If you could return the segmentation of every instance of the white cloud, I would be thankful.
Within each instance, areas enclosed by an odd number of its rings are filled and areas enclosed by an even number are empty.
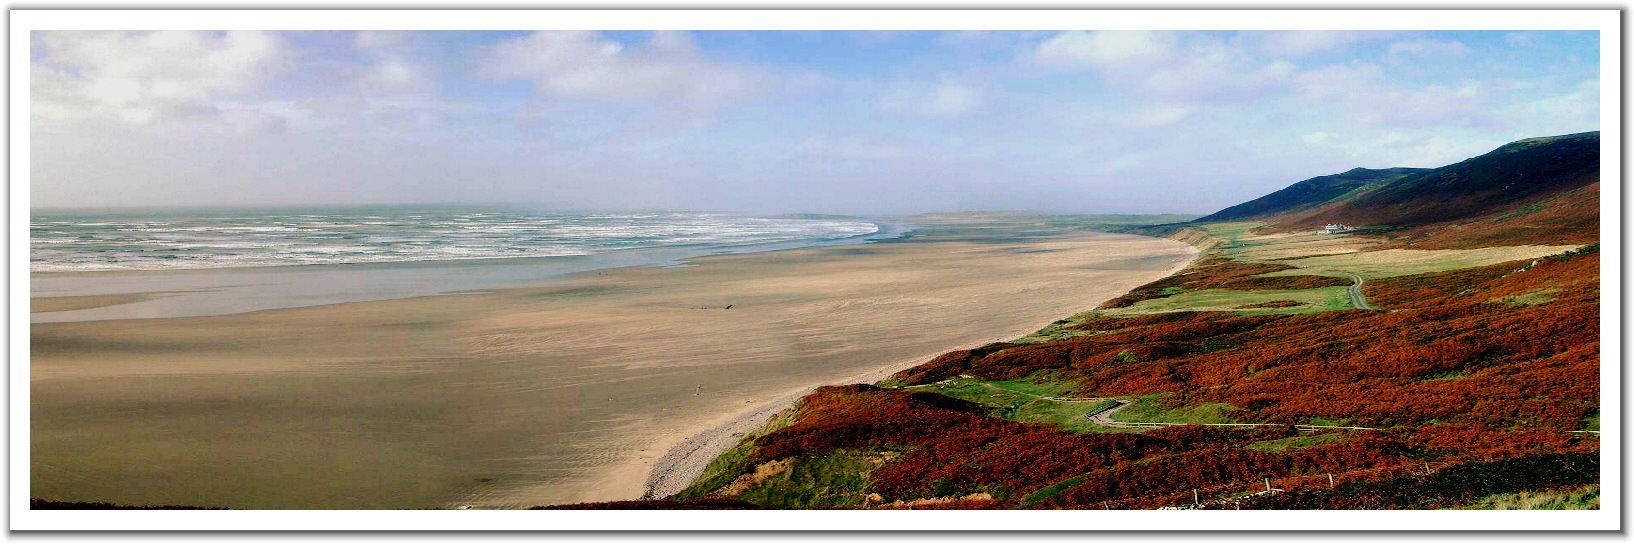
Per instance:
[[[1137,153],[1122,156],[1103,162],[1100,166],[1099,170],[1104,173],[1114,173],[1135,171],[1141,169],[1146,163],[1142,155]]]
[[[1527,86],[1526,82],[1465,80],[1454,85],[1437,85],[1408,86],[1388,77],[1379,65],[1361,63],[1350,65],[1335,65],[1305,72],[1297,75],[1298,95],[1311,111],[1328,111],[1331,119],[1337,119],[1351,125],[1377,127],[1428,127],[1499,128],[1502,123],[1496,112],[1506,101],[1514,99],[1514,90]]]
[[[1128,125],[1134,128],[1155,128],[1170,125],[1183,119],[1195,111],[1194,107],[1170,104],[1147,108],[1136,112],[1131,115]]]
[[[279,35],[257,31],[204,32],[186,31],[124,32],[66,32],[40,31],[41,58],[34,64],[32,97],[36,120],[48,122],[73,119],[106,118],[138,125],[215,111],[217,98],[248,94],[290,66],[289,46]]]
[[[538,31],[527,36],[493,46],[481,67],[482,73],[495,79],[520,79],[532,81],[536,92],[556,97],[611,102],[640,101],[658,99],[697,109],[713,109],[764,93],[772,82],[769,77],[749,68],[709,60],[702,55],[687,33],[675,31],[654,32],[649,42],[629,48],[594,31]]]
[[[903,81],[888,85],[882,92],[882,105],[885,111],[891,113],[900,113],[933,118],[950,118],[963,116],[972,113],[987,101],[986,92],[982,88],[965,82],[951,73],[938,74],[936,83]],[[866,90],[871,86],[865,83],[857,83],[857,88]]]
[[[957,31],[947,31],[942,33],[937,40],[938,45],[950,45],[974,42],[986,41],[992,37],[992,33],[984,30],[959,30]]]
[[[1529,47],[1536,44],[1538,40],[1542,38],[1542,33],[1535,31],[1519,31],[1507,33],[1504,37],[1505,44],[1515,47]]]
[[[902,147],[885,143],[877,139],[857,136],[846,137],[837,139],[821,135],[808,137],[794,148],[804,154],[824,159],[839,160],[884,161],[902,158],[907,154]]]
[[[1358,166],[1370,168],[1405,167],[1434,168],[1445,166],[1486,153],[1514,139],[1542,135],[1538,133],[1524,132],[1520,135],[1499,134],[1487,129],[1465,130],[1456,128],[1428,130],[1410,128],[1400,129],[1354,128],[1336,132],[1318,132],[1305,134],[1300,138],[1310,147],[1302,152],[1308,155],[1333,158],[1343,157],[1349,159],[1340,170]]]
[[[1410,55],[1416,57],[1449,56],[1461,55],[1469,52],[1469,48],[1463,43],[1456,41],[1444,41],[1424,39],[1394,42],[1388,47],[1387,58],[1393,61],[1399,61],[1403,55]]]
[[[1249,41],[1258,40],[1255,48],[1262,54],[1272,57],[1289,58],[1296,58],[1325,52],[1350,44],[1389,38],[1393,33],[1385,31],[1270,31],[1268,32],[1246,32],[1240,35]]]
[[[1091,70],[1101,75],[1100,85],[1147,100],[1168,101],[1178,106],[1203,107],[1238,103],[1280,93],[1300,68],[1289,61],[1257,58],[1239,44],[1215,39],[1207,35],[1189,35],[1183,40],[1180,33],[1144,31],[1070,31],[1061,33],[1041,43],[1021,61],[1052,70]]]
[[[908,31],[894,30],[864,30],[847,32],[853,40],[860,45],[866,47],[871,47],[881,45],[892,42],[901,37],[908,34]]]
[[[932,116],[956,116],[965,114],[976,108],[981,102],[981,97],[975,89],[943,77],[939,81],[935,90],[925,102],[924,111]]]
[[[1546,96],[1536,100],[1516,104],[1499,109],[1496,114],[1499,118],[1515,125],[1534,124],[1543,119],[1548,130],[1556,134],[1571,133],[1598,129],[1600,117],[1600,79],[1592,78],[1581,82],[1568,92]]]
[[[1286,89],[1299,70],[1297,66],[1286,61],[1265,62],[1223,45],[1204,44],[1188,48],[1180,61],[1165,67],[1154,67],[1145,77],[1141,89],[1150,95],[1202,104],[1222,105],[1262,99],[1279,94]]]
[[[414,43],[415,39],[415,34],[409,31],[371,30],[357,31],[354,41],[356,48],[363,51],[384,52],[400,51]]]
[[[1308,133],[1301,136],[1301,140],[1308,144],[1315,145],[1319,145],[1333,139],[1338,135],[1332,132],[1318,131],[1319,132]]]
[[[1106,30],[1090,32],[1074,30],[1063,32],[1041,43],[1032,53],[1032,60],[1041,66],[1065,69],[1124,69],[1167,61],[1175,52],[1176,38],[1173,32],[1130,30]]]
[[[1294,79],[1300,92],[1309,100],[1318,101],[1331,101],[1350,95],[1355,89],[1377,85],[1383,74],[1379,66],[1365,63],[1347,65],[1331,65],[1299,73]]]

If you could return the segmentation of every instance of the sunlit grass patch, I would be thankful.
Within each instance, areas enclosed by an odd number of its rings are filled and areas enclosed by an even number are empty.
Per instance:
[[[1491,300],[1491,302],[1501,303],[1516,306],[1534,306],[1544,304],[1558,299],[1555,295],[1562,290],[1554,287],[1527,292],[1507,297],[1503,297]]]
[[[1073,388],[1070,384],[1045,382],[1041,383],[1025,379],[1000,382],[985,382],[968,378],[955,378],[939,383],[907,387],[912,390],[929,391],[980,404],[988,408],[991,415],[1016,422],[1052,424],[1070,432],[1104,432],[1107,428],[1089,423],[1088,416],[1115,405],[1115,401],[1090,402],[1053,400],[1041,397],[1059,396]]]
[[[1296,436],[1280,439],[1257,442],[1247,445],[1246,449],[1270,453],[1280,452],[1290,450],[1308,448],[1343,441],[1345,436],[1338,433]]]
[[[1074,390],[1074,384],[1035,378],[1023,378],[1013,380],[984,382],[998,388],[1030,395],[1047,396],[1062,396]]]
[[[1099,310],[1105,314],[1122,316],[1176,311],[1236,311],[1246,315],[1269,314],[1309,313],[1353,309],[1345,286],[1334,286],[1311,289],[1246,291],[1226,290],[1203,290],[1181,293],[1165,298],[1144,300],[1127,307]],[[1272,303],[1281,301],[1293,301],[1301,304],[1297,306],[1274,308],[1241,309],[1248,306]]]
[[[1596,510],[1600,508],[1600,487],[1597,483],[1584,486],[1565,489],[1494,494],[1484,497],[1456,509],[1471,510]]]
[[[1561,253],[1580,246],[1506,246],[1463,250],[1426,250],[1394,249],[1276,261],[1281,264],[1287,264],[1300,268],[1263,274],[1267,276],[1278,276],[1310,274],[1314,270],[1326,270],[1357,274],[1365,279],[1374,279],[1486,266],[1509,261],[1540,258]]]
[[[794,415],[799,409],[798,402],[795,406],[776,416],[760,428],[750,433],[739,443],[712,460],[701,475],[685,489],[672,496],[677,500],[687,500],[701,498],[716,490],[729,484],[739,476],[754,469],[750,456],[754,450],[754,439],[787,427],[794,423]]]
[[[836,450],[822,455],[802,458],[787,470],[772,476],[746,490],[737,498],[753,503],[784,508],[827,508],[860,506],[866,503],[865,492],[871,473],[894,458],[896,451]]]
[[[1083,319],[1064,319],[1051,324],[1026,336],[1010,341],[1014,343],[1028,344],[1052,342],[1091,335],[1094,332],[1071,329],[1073,326],[1083,322]]]
[[[1360,237],[1347,234],[1306,233],[1286,233],[1269,235],[1248,235],[1237,240],[1238,247],[1234,258],[1245,261],[1279,261],[1294,258],[1353,253],[1380,243],[1377,239]]]
[[[1420,379],[1420,381],[1427,382],[1456,380],[1466,378],[1466,374],[1460,371],[1451,371],[1439,374]]]
[[[1233,241],[1249,235],[1249,231],[1265,224],[1261,222],[1223,222],[1221,223],[1206,223],[1198,226],[1211,236],[1224,241]]]
[[[1242,410],[1232,405],[1220,403],[1206,403],[1194,406],[1170,407],[1163,404],[1162,399],[1172,395],[1172,393],[1163,393],[1142,397],[1134,403],[1113,415],[1114,421],[1134,423],[1160,422],[1165,423],[1196,423],[1201,424],[1224,423],[1241,423],[1229,414]]]

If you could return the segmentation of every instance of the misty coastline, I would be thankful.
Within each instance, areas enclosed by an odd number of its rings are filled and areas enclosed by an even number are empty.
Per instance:
[[[918,224],[898,219],[847,218],[874,225],[874,231],[842,237],[738,243],[695,243],[628,249],[611,248],[586,254],[533,257],[491,258],[168,269],[31,272],[30,298],[99,297],[148,294],[152,296],[129,297],[119,304],[31,314],[31,323],[45,323],[120,319],[194,317],[313,306],[474,292],[549,283],[567,276],[626,267],[687,267],[688,260],[711,255],[769,252],[811,247],[865,244],[910,236]]]

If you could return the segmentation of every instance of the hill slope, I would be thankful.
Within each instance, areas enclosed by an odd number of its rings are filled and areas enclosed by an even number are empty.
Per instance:
[[[1384,184],[1407,176],[1429,171],[1423,168],[1399,168],[1377,169],[1357,168],[1343,173],[1311,178],[1256,199],[1223,209],[1193,222],[1217,222],[1249,220],[1303,211],[1324,204],[1370,185]]]
[[[1594,485],[1599,479],[1600,262],[1597,245],[1513,246],[1598,240],[1598,132],[1517,141],[1482,156],[1434,170],[1354,171],[1312,180],[1210,216],[1269,220],[1273,231],[1313,230],[1326,222],[1395,227],[1385,232],[1403,245],[1496,248],[1413,252],[1378,244],[1376,235],[1253,231],[1253,224],[1198,221],[1155,227],[1201,248],[1204,255],[1186,270],[1016,340],[947,353],[876,384],[823,387],[722,455],[686,490],[645,507],[699,507],[736,500],[771,508],[1147,509],[1162,508],[1408,509],[1474,506],[1513,492],[1548,492]]]
[[[1498,244],[1589,242],[1598,238],[1599,132],[1586,133],[1527,139],[1507,144],[1489,153],[1451,165],[1408,175],[1309,210],[1286,213],[1269,218],[1278,230],[1310,230],[1331,223],[1393,228],[1401,242],[1427,247],[1475,247]]]

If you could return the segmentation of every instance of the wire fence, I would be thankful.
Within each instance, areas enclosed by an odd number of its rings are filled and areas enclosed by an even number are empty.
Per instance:
[[[1103,500],[1099,505],[1104,509],[1140,509],[1185,510],[1236,506],[1258,497],[1300,489],[1323,488],[1331,489],[1347,482],[1374,480],[1405,476],[1427,476],[1447,467],[1473,461],[1494,461],[1518,456],[1500,458],[1458,459],[1435,462],[1418,462],[1329,473],[1292,476],[1266,477],[1251,481],[1242,481],[1172,493]]]

